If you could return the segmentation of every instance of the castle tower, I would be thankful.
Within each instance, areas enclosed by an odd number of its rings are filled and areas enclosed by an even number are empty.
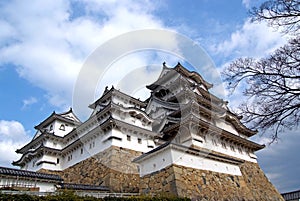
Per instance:
[[[15,151],[23,156],[19,160],[12,163],[13,165],[21,167],[21,169],[26,170],[37,171],[41,169],[58,170],[62,170],[64,167],[64,155],[61,150],[65,147],[65,142],[64,138],[79,125],[81,124],[80,120],[76,116],[71,109],[64,113],[57,114],[54,112],[47,118],[35,127],[36,131],[37,130],[35,135],[31,141],[23,147]]]
[[[283,200],[279,193],[268,180],[258,165],[255,153],[265,147],[248,139],[258,132],[250,130],[241,123],[240,117],[232,113],[227,106],[227,102],[215,96],[208,91],[214,86],[205,80],[196,72],[190,72],[179,63],[173,68],[169,68],[164,64],[161,74],[155,82],[147,86],[151,93],[150,97],[144,101],[132,97],[114,88],[106,88],[101,97],[88,107],[93,110],[87,121],[81,122],[71,110],[65,113],[59,114],[54,113],[36,127],[37,132],[32,141],[17,151],[22,154],[22,158],[12,163],[23,169],[58,174],[67,183],[85,184],[107,186],[111,192],[135,192],[159,194],[170,194],[182,197],[196,198],[210,200]]]
[[[213,200],[282,200],[281,196],[265,176],[257,163],[255,152],[265,147],[252,141],[248,138],[258,133],[247,128],[240,122],[240,118],[231,112],[227,106],[227,102],[215,96],[208,91],[213,86],[205,81],[198,73],[188,71],[179,63],[173,68],[169,68],[164,65],[163,69],[157,81],[147,87],[151,92],[146,111],[149,116],[154,119],[154,130],[158,133],[160,146],[138,157],[133,161],[139,164],[141,180],[140,193],[166,193],[184,197]]]

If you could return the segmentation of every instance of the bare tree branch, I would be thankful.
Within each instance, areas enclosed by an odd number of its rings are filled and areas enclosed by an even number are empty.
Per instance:
[[[235,90],[238,85],[244,86],[243,94],[249,98],[240,106],[241,114],[244,122],[254,129],[258,129],[262,132],[268,131],[272,131],[272,137],[275,141],[278,137],[278,133],[282,132],[286,129],[294,129],[298,127],[300,120],[300,64],[299,60],[300,56],[300,37],[291,40],[288,44],[280,48],[271,55],[269,57],[258,60],[251,58],[240,58],[233,62],[224,70],[222,74],[228,84],[228,88],[232,91]]]
[[[300,4],[299,0],[269,0],[264,3],[258,8],[254,8],[249,12],[252,16],[253,21],[266,21],[270,24],[269,25],[275,28],[283,28],[282,32],[287,33],[299,34],[300,26],[299,24],[300,20]]]

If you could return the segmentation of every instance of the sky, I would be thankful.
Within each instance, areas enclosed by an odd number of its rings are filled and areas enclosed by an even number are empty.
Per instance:
[[[239,90],[230,96],[219,81],[223,79],[216,71],[220,71],[233,60],[240,57],[250,57],[259,58],[267,55],[285,43],[288,37],[269,27],[264,23],[252,23],[247,12],[251,7],[259,5],[262,1],[258,0],[234,0],[230,1],[220,0],[159,0],[155,1],[109,0],[50,0],[14,1],[0,1],[0,136],[0,166],[11,166],[11,162],[19,158],[15,150],[31,140],[35,132],[34,126],[38,124],[46,118],[54,111],[63,112],[74,106],[74,93],[84,94],[84,88],[76,87],[80,80],[80,76],[89,60],[93,56],[108,59],[105,54],[118,52],[121,45],[131,48],[130,44],[121,43],[118,48],[105,46],[120,36],[126,36],[133,31],[142,30],[146,31],[151,29],[169,31],[189,39],[206,53],[213,62],[214,70],[210,78],[210,72],[199,66],[190,66],[198,71],[206,79],[215,85],[215,94],[221,96],[230,102],[230,108],[234,109],[242,99],[242,95]],[[147,43],[142,44],[146,49],[118,55],[96,80],[92,90],[94,100],[101,95],[106,85],[111,86],[112,84],[121,90],[144,99],[150,94],[143,89],[148,82],[154,81],[157,77],[163,62],[173,68],[179,61],[190,65],[185,59],[173,54],[177,47],[176,42],[163,37],[158,40],[161,44],[161,50],[146,50]],[[299,169],[300,161],[298,141],[300,140],[299,129],[282,133],[278,142],[267,146],[264,150],[257,152],[259,163],[269,179],[276,186],[280,192],[292,191],[300,188],[299,182],[300,178]],[[79,109],[74,111],[83,121],[88,117],[88,105],[81,106],[85,102],[93,103],[91,99],[82,101],[80,105],[83,110]],[[257,136],[254,140],[260,143],[268,143],[268,136]],[[163,51],[169,48],[170,44],[175,46],[169,51]]]

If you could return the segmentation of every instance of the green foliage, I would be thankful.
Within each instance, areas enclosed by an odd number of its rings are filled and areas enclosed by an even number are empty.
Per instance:
[[[13,195],[4,194],[0,193],[0,200],[3,201],[36,201],[40,200],[39,197],[25,194]]]
[[[2,194],[0,191],[0,200],[3,201],[187,201],[191,200],[187,198],[179,198],[174,196],[166,195],[161,195],[152,197],[150,196],[144,196],[122,197],[107,197],[103,198],[87,197],[81,197],[75,194],[74,192],[70,191],[64,191],[59,194],[55,195],[40,196],[42,197],[24,194],[16,195]]]

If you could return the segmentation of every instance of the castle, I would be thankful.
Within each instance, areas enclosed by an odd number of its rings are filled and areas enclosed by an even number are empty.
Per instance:
[[[101,97],[89,106],[93,110],[90,117],[84,122],[80,121],[71,109],[62,114],[53,113],[34,128],[38,130],[32,140],[23,147],[17,150],[23,156],[18,160],[13,162],[13,165],[20,166],[22,170],[28,170],[59,175],[65,182],[72,183],[105,186],[109,188],[111,192],[138,192],[148,194],[170,194],[183,197],[196,198],[210,200],[283,200],[279,193],[268,180],[257,163],[255,152],[265,147],[248,139],[258,132],[250,130],[240,122],[241,117],[234,114],[227,108],[227,102],[215,96],[208,91],[213,86],[206,81],[196,72],[191,72],[178,63],[173,69],[164,65],[161,73],[155,82],[146,87],[152,92],[150,96],[145,102],[132,97],[114,88],[106,88]]]

